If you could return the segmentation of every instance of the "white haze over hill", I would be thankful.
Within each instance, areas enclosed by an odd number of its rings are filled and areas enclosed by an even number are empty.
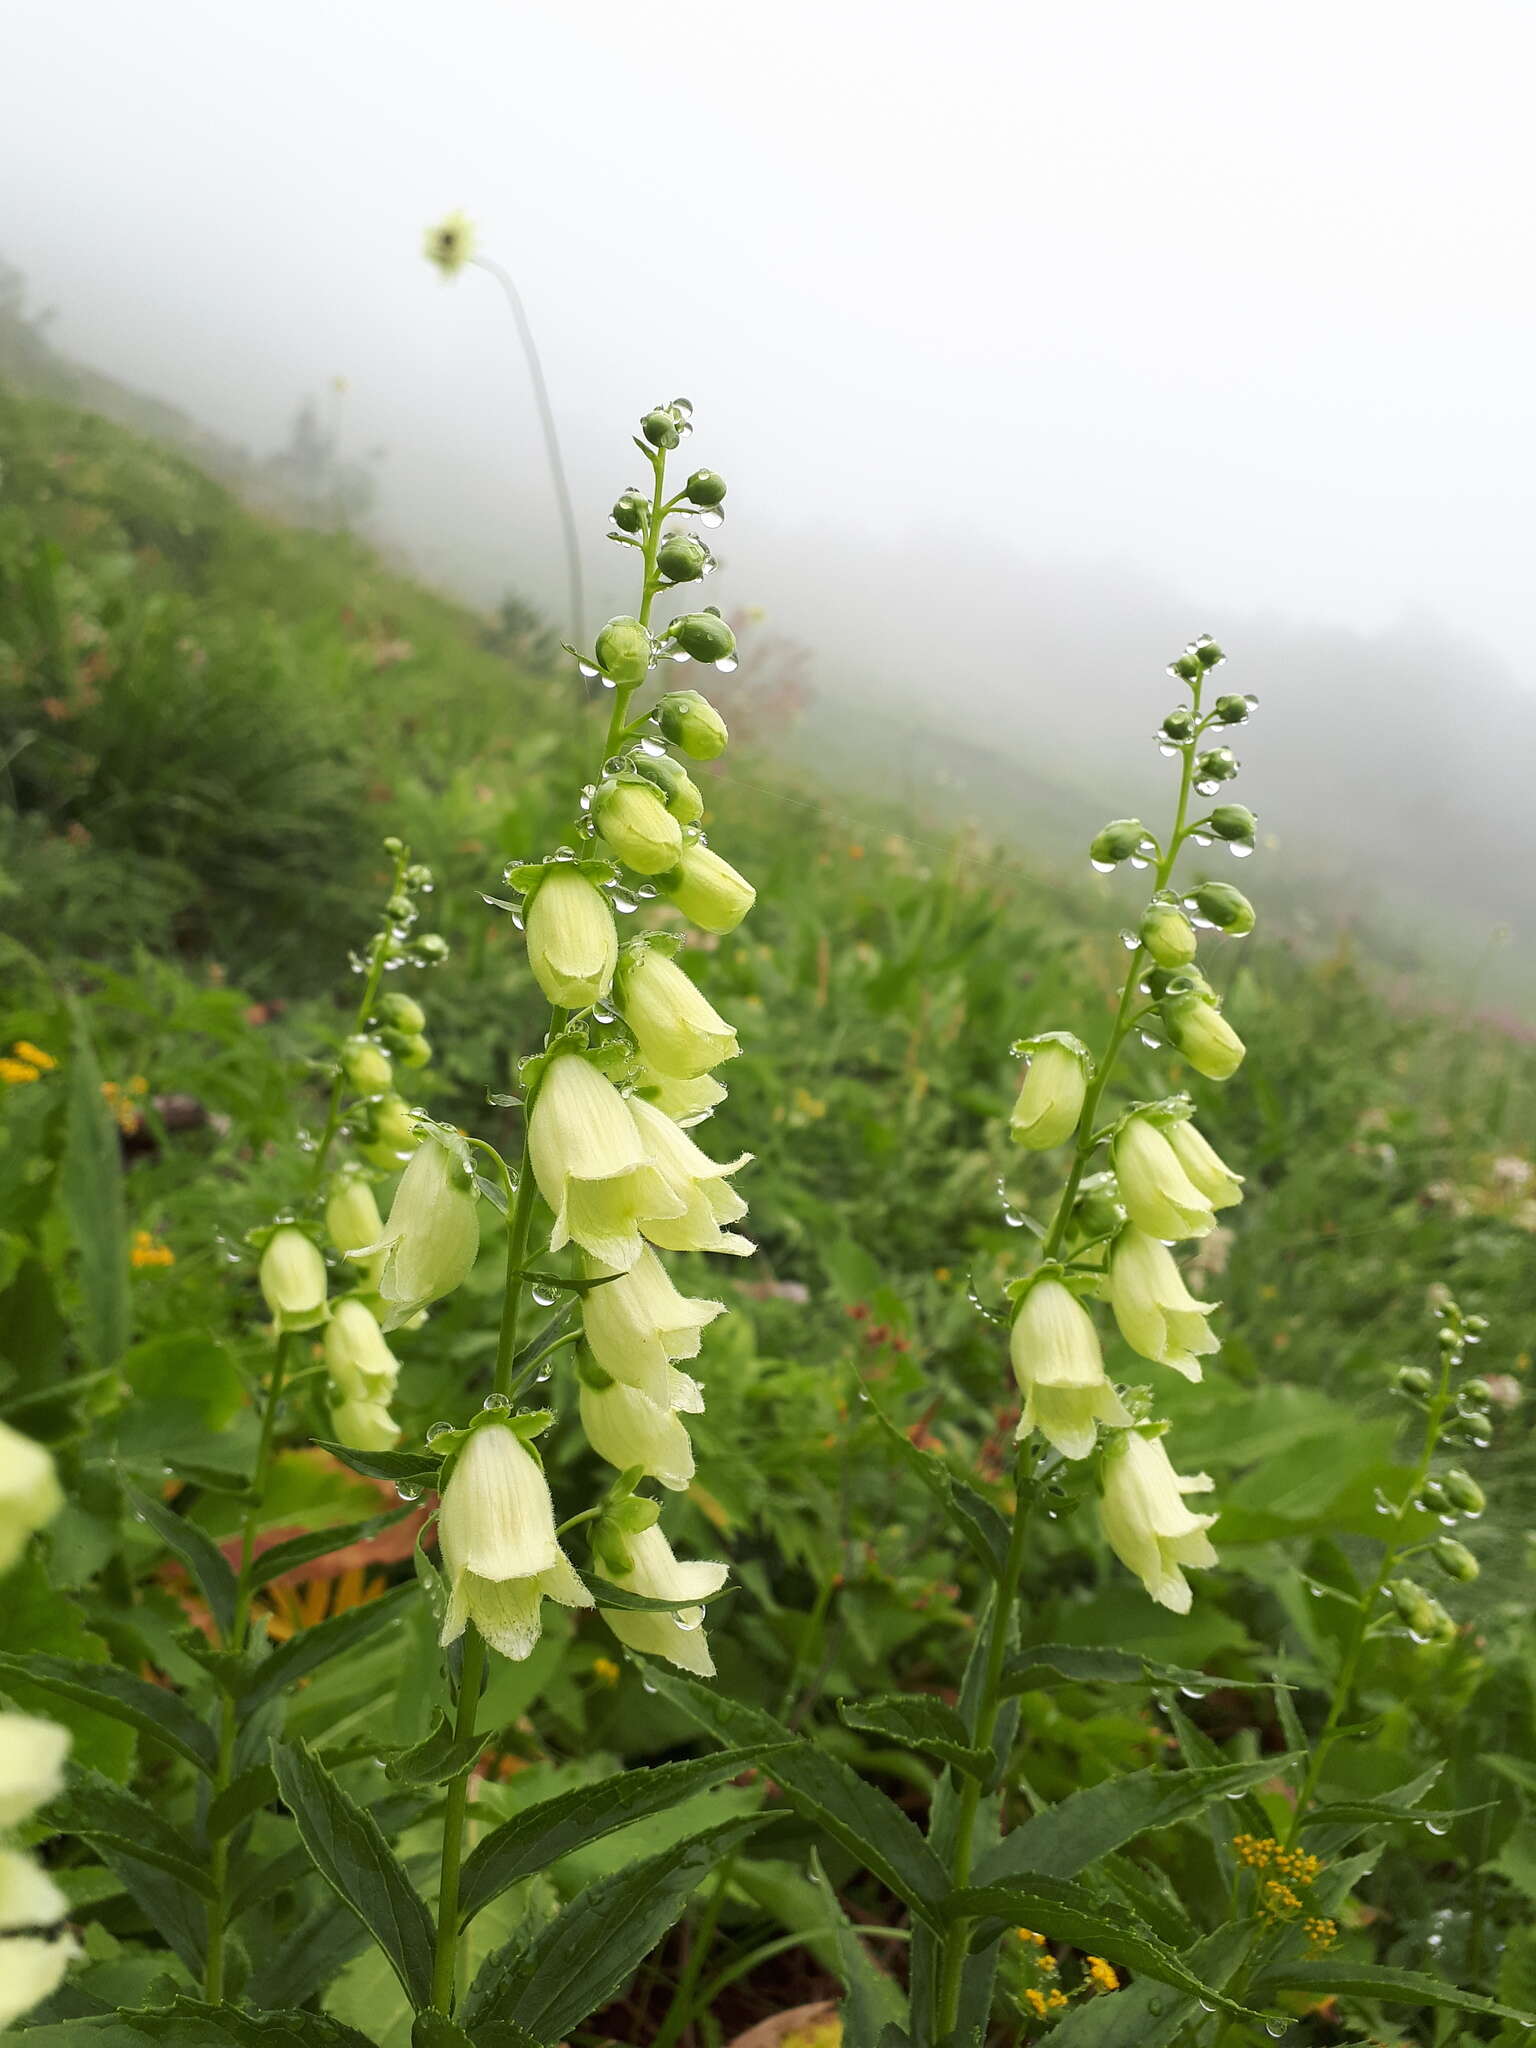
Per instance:
[[[594,610],[622,601],[624,561],[603,558],[602,512],[636,467],[624,437],[643,406],[685,391],[698,405],[698,451],[733,487],[712,602],[766,605],[774,630],[813,645],[818,730],[882,708],[985,749],[999,780],[1064,777],[1092,803],[1145,801],[1163,664],[1193,630],[1211,629],[1234,651],[1231,684],[1262,696],[1243,790],[1293,861],[1339,876],[1357,851],[1377,882],[1454,915],[1456,957],[1472,958],[1502,921],[1529,942],[1536,841],[1536,585],[1529,568],[1536,498],[1536,274],[1527,258],[1536,133],[1527,113],[1536,19],[1525,0],[1294,0],[909,5],[905,0],[672,5],[278,0],[258,10],[187,0],[9,0],[0,247],[56,316],[58,345],[262,452],[282,441],[297,399],[347,378],[340,428],[350,451],[385,446],[376,529],[429,575],[486,602],[513,586],[559,616],[560,554],[535,421],[504,306],[484,275],[441,287],[417,256],[421,226],[462,204],[519,279],[544,348],[584,528]]]

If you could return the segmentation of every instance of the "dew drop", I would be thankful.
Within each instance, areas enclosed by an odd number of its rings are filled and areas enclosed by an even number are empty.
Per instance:
[[[1125,928],[1119,934],[1120,941],[1127,951],[1133,952],[1137,950],[1141,942],[1138,934]]]
[[[658,894],[656,885],[648,882],[639,886],[636,892],[637,897],[643,901],[649,901],[655,899]]]
[[[633,913],[637,907],[635,899],[617,886],[612,891],[612,901],[616,910],[623,914]]]
[[[1107,862],[1092,858],[1091,865],[1096,872],[1103,874],[1113,873],[1116,863],[1112,862]]]
[[[429,1445],[448,1433],[452,1433],[454,1426],[451,1422],[444,1420],[436,1422],[429,1427],[425,1433],[425,1440]]]
[[[693,1632],[700,1628],[704,1620],[704,1611],[701,1606],[688,1609],[676,1611],[673,1617],[676,1627],[685,1632]]]
[[[1255,848],[1252,842],[1230,842],[1230,849],[1233,859],[1247,859],[1254,853]]]
[[[699,522],[703,527],[711,529],[718,528],[724,524],[724,514],[720,510],[712,508],[699,513]]]
[[[421,1488],[417,1486],[401,1483],[396,1486],[397,1497],[404,1503],[417,1503],[421,1498]]]
[[[499,1391],[487,1395],[482,1404],[483,1411],[493,1413],[504,1413],[510,1410],[512,1404],[509,1396]]]
[[[1195,844],[1203,848],[1208,848],[1213,842],[1210,833],[1195,832],[1192,837]]]
[[[1002,1219],[1005,1225],[1011,1228],[1020,1228],[1024,1226],[1025,1219],[1023,1215],[1011,1208],[1004,1208],[1002,1215]]]
[[[722,656],[713,665],[717,671],[724,674],[734,673],[739,667],[739,659],[734,656]]]
[[[536,1305],[547,1308],[553,1305],[557,1298],[559,1290],[546,1282],[534,1282],[531,1287],[531,1297]]]
[[[1143,1030],[1139,1034],[1142,1043],[1146,1048],[1154,1050],[1161,1048],[1163,1042],[1156,1034]]]
[[[1445,1837],[1449,1832],[1449,1823],[1427,1820],[1424,1824],[1427,1832],[1438,1837]]]
[[[1198,793],[1208,797],[1217,793],[1221,786],[1221,781],[1207,777],[1196,780],[1195,787]]]
[[[1144,856],[1140,854],[1132,854],[1129,864],[1133,869],[1144,870],[1150,866],[1150,861]]]
[[[647,1693],[654,1695],[657,1689],[651,1681],[642,1678],[642,1690]]]
[[[610,1024],[616,1021],[616,1012],[606,1004],[600,1002],[593,1005],[592,1014],[595,1022],[602,1025]]]
[[[652,758],[664,757],[667,751],[665,745],[658,739],[647,736],[639,741],[639,751]]]
[[[1165,758],[1172,758],[1179,752],[1179,748],[1159,737],[1158,746],[1158,751]]]
[[[596,679],[600,672],[596,666],[586,662],[578,662],[578,673],[585,679],[589,680]]]

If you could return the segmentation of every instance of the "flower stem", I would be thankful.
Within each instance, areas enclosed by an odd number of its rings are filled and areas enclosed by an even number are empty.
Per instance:
[[[339,1129],[346,1074],[338,1062],[329,1097],[326,1122],[311,1167],[308,1190],[311,1195],[320,1187],[331,1147]],[[387,924],[373,939],[365,983],[352,1026],[353,1034],[363,1031],[373,1011],[387,958],[390,935]],[[399,893],[409,860],[409,849],[403,847],[396,857],[390,897]]]
[[[983,1750],[992,1746],[1002,1702],[1001,1682],[1009,1641],[1011,1613],[1022,1568],[1028,1525],[1029,1449],[1021,1445],[1016,1470],[1017,1493],[1005,1566],[996,1586],[988,1620],[989,1631],[984,1676],[971,1733],[972,1745]],[[961,1918],[952,1923],[945,1937],[936,1994],[934,2042],[945,2042],[957,2024],[971,1923]],[[961,1788],[950,1862],[951,1888],[965,1887],[970,1878],[975,1830],[983,1790],[979,1781],[967,1773]]]
[[[451,2012],[454,1996],[459,1927],[459,1889],[471,1764],[450,1782],[445,1802],[432,1993],[432,2007],[445,2016]],[[465,1632],[454,1729],[456,1742],[466,1742],[473,1736],[487,1654],[483,1639],[471,1622]]]
[[[278,1340],[273,1367],[266,1386],[258,1450],[251,1482],[251,1496],[243,1527],[231,1630],[222,1647],[237,1656],[244,1652],[248,1635],[252,1590],[251,1571],[263,1500],[275,1441],[275,1426],[296,1333],[284,1333]],[[208,1909],[204,1980],[205,1996],[210,2005],[219,2003],[224,1996],[226,1923],[228,1918],[229,1834],[224,1832],[210,1846],[208,1867],[213,1891]],[[221,1682],[216,1768],[209,1801],[213,1802],[231,1783],[238,1726],[235,1695]]]

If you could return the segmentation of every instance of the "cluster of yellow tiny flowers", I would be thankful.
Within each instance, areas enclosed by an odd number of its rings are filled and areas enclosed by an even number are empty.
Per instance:
[[[142,1229],[135,1232],[130,1252],[130,1263],[134,1268],[157,1267],[166,1267],[175,1264],[175,1254],[167,1244],[156,1239],[150,1231]]]
[[[1323,1916],[1308,1916],[1301,1924],[1311,1953],[1320,1954],[1335,1946],[1338,1936],[1337,1924],[1333,1919]]]
[[[1240,1834],[1234,1840],[1234,1851],[1240,1863],[1257,1872],[1270,1872],[1259,1886],[1258,1909],[1261,1917],[1270,1922],[1289,1920],[1304,1910],[1300,1891],[1314,1882],[1325,1868],[1321,1859],[1307,1851],[1286,1848],[1275,1838]],[[1314,1954],[1334,1946],[1338,1930],[1334,1920],[1313,1914],[1302,1921],[1302,1929]]]
[[[1096,1990],[1107,1992],[1113,1991],[1119,1988],[1119,1977],[1113,1966],[1103,1959],[1090,1955],[1086,1960],[1088,1978]]]
[[[18,1085],[37,1081],[43,1074],[54,1070],[58,1063],[54,1057],[31,1043],[25,1040],[14,1043],[8,1056],[0,1056],[0,1080],[9,1085]]]
[[[1069,2003],[1067,1995],[1056,1987],[1046,1991],[1031,1987],[1024,1993],[1025,2001],[1037,2017],[1045,2018],[1051,2014],[1066,2009]]]
[[[1293,1884],[1308,1885],[1322,1873],[1323,1862],[1316,1856],[1298,1849],[1287,1849],[1274,1837],[1256,1838],[1247,1834],[1240,1834],[1234,1840],[1233,1847],[1239,1861],[1254,1870],[1273,1869],[1277,1876]]]
[[[1023,1995],[1024,2001],[1036,2016],[1043,2019],[1066,2009],[1071,2002],[1069,1994],[1052,1985],[1027,1988]],[[1103,1958],[1089,1955],[1084,1958],[1084,1974],[1079,1989],[1111,1993],[1119,1988],[1120,1980],[1113,1966]],[[1036,1952],[1030,1959],[1042,1976],[1054,1976],[1058,1969],[1057,1960],[1048,1952],[1044,1935],[1025,1927],[1015,1929],[1017,1940],[1033,1947]]]
[[[125,1085],[105,1080],[101,1085],[102,1095],[123,1133],[131,1136],[139,1130],[141,1119],[134,1098],[141,1098],[147,1094],[149,1083],[143,1075],[133,1076]]]

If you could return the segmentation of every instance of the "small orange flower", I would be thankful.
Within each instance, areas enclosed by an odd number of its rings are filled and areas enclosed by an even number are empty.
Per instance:
[[[175,1254],[167,1244],[156,1239],[150,1231],[141,1229],[135,1232],[130,1252],[130,1263],[134,1268],[157,1267],[166,1267],[175,1264]]]

